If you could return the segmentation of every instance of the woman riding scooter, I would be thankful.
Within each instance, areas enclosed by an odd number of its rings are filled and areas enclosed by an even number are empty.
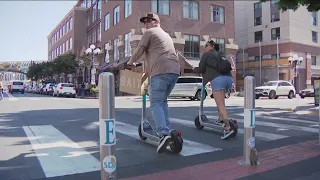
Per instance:
[[[218,62],[220,59],[219,44],[217,44],[211,40],[207,42],[205,48],[205,52],[202,56],[198,67],[194,69],[194,73],[195,72],[203,75],[203,84],[211,83],[213,94],[214,99],[216,103],[219,115],[219,121],[223,121],[224,127],[224,133],[221,139],[225,139],[232,135],[234,131],[230,126],[228,118],[228,114],[226,110],[225,103],[225,91],[230,91],[232,88],[233,80],[231,72],[226,74],[221,74],[217,67]]]

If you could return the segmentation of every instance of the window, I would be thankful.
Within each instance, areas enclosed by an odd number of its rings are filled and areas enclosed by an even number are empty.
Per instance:
[[[93,29],[92,36],[92,43],[96,43],[97,41],[96,36],[97,38],[96,33],[96,29]]]
[[[278,11],[279,12],[272,13],[271,16],[271,22],[275,22],[280,21],[280,12]]]
[[[184,56],[189,57],[200,57],[200,37],[196,35],[184,35],[185,40],[184,55]]]
[[[114,58],[116,61],[119,57],[119,53],[118,46],[119,39],[117,37],[115,40],[114,38],[113,47],[114,54]]]
[[[224,19],[225,21],[224,14],[224,7],[216,6],[211,6],[211,21],[217,23],[224,24]]]
[[[279,28],[275,28],[271,29],[271,40],[277,40],[278,37],[280,40],[280,26]]]
[[[70,43],[69,49],[71,50],[73,47],[72,48],[73,42],[71,37],[69,41]]]
[[[67,21],[66,24],[66,32],[69,32],[69,28],[70,30],[69,25],[69,21]]]
[[[270,11],[271,17],[271,22],[275,22],[280,21],[280,12],[278,6],[278,4],[279,0],[271,0],[270,3],[270,9],[271,13]]]
[[[72,16],[69,21],[69,30],[72,30],[73,24],[72,26],[73,21],[72,23],[73,19]]]
[[[97,19],[97,5],[96,3],[93,7],[92,11],[91,15],[92,13],[92,22],[95,22]]]
[[[101,0],[98,0],[97,5],[97,19],[101,19],[101,11],[102,13],[101,8]]]
[[[271,59],[272,59],[276,60],[277,58],[277,54],[273,54],[271,55]],[[280,59],[280,54],[278,56]]]
[[[57,40],[60,39],[60,31],[58,29],[57,34]]]
[[[132,13],[132,0],[125,0],[125,18],[129,17]]]
[[[262,25],[262,3],[260,2],[256,3],[254,5],[254,26]]]
[[[316,61],[316,56],[311,56],[311,65],[316,65],[317,64]]]
[[[260,61],[260,56],[255,56],[255,61]],[[262,56],[261,59],[262,61]]]
[[[69,40],[67,40],[66,43],[66,51],[70,50],[69,49]]]
[[[105,62],[107,62],[108,63],[110,59],[109,53],[107,48],[109,47],[109,43],[106,43],[105,46]]]
[[[60,54],[64,53],[62,51],[62,44],[61,46],[60,44],[59,49]]]
[[[91,37],[91,33],[88,33],[88,38],[87,36],[88,42],[88,46],[90,46],[91,42],[92,44]]]
[[[216,6],[211,6],[211,21],[217,23],[224,24],[225,22],[225,20],[224,7]]]
[[[125,57],[127,57],[131,56],[131,47],[130,43],[131,37],[131,32],[130,32],[126,34],[125,35]]]
[[[254,37],[255,35],[254,39],[255,37],[255,43],[262,42],[263,40],[263,35],[262,31],[257,31],[259,32],[255,32]]]
[[[199,19],[199,6],[197,1],[184,1],[183,17],[185,18],[198,19]]]
[[[311,13],[312,17],[312,24],[313,26],[317,26],[317,12],[313,12]]]
[[[97,28],[97,41],[101,41],[101,22],[100,22]]]
[[[113,17],[114,17],[113,21],[113,25],[117,24],[118,22],[119,24],[120,17],[119,10],[119,6],[118,6],[114,8],[113,13]]]
[[[271,0],[270,2],[271,6],[277,6],[279,1],[280,0]]]
[[[62,52],[63,54],[66,50],[65,47],[65,43],[63,43],[62,48]]]
[[[317,32],[313,31],[312,32],[312,41],[315,43],[319,42],[317,40]]]
[[[62,29],[62,37],[65,33],[65,26],[63,24]]]
[[[219,44],[219,51],[223,53],[225,53],[225,39],[223,38],[212,38],[212,39],[215,43]]]
[[[90,26],[90,21],[91,23],[90,19],[91,21],[90,17],[91,19],[90,14],[88,14],[88,20],[87,18],[88,23],[87,21],[87,26]]]
[[[170,13],[170,4],[169,0],[152,0],[152,11],[153,13],[157,13],[167,15],[171,14]]]
[[[104,29],[105,31],[109,29],[110,27],[110,13],[107,13],[105,16],[105,20]]]

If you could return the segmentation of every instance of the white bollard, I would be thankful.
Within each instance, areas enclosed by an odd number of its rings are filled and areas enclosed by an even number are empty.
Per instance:
[[[100,142],[100,152],[101,174],[101,180],[117,180],[116,169],[117,165],[116,156],[116,145],[115,112],[115,88],[114,75],[108,72],[104,72],[99,75],[99,122],[100,126],[99,130]]]
[[[244,159],[237,162],[241,165],[259,165],[257,151],[255,148],[255,78],[252,76],[246,76],[244,82],[244,132],[244,136],[243,153]]]

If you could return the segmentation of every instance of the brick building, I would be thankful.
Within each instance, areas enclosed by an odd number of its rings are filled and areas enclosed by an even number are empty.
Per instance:
[[[119,70],[123,69],[123,64],[127,62],[142,36],[145,31],[143,24],[139,22],[140,17],[144,16],[147,12],[153,12],[159,15],[161,22],[161,26],[173,39],[176,49],[179,53],[181,68],[181,75],[190,74],[193,67],[198,66],[199,61],[204,49],[206,41],[212,39],[221,45],[221,48],[230,59],[234,59],[238,48],[233,42],[234,36],[234,1],[184,1],[162,0],[138,1],[126,0],[118,1],[80,0],[76,6],[87,9],[86,37],[87,37],[86,45],[82,45],[80,49],[79,59],[85,59],[84,52],[90,44],[94,44],[103,50],[103,54],[95,59],[99,64],[97,68],[99,72],[106,71],[110,71],[114,73],[116,78],[116,84],[119,84]]]

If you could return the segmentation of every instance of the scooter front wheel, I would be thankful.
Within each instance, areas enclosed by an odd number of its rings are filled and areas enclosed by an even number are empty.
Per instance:
[[[202,129],[205,127],[201,125],[200,122],[199,116],[197,116],[194,121],[195,125],[198,129]]]
[[[174,139],[172,144],[170,144],[170,148],[173,152],[178,154],[179,153],[182,151],[183,145],[183,141],[182,137],[179,136],[175,138]]]
[[[148,137],[144,137],[142,134],[142,127],[141,129],[142,124],[140,123],[138,128],[138,132],[140,139],[145,141],[147,138]]]

